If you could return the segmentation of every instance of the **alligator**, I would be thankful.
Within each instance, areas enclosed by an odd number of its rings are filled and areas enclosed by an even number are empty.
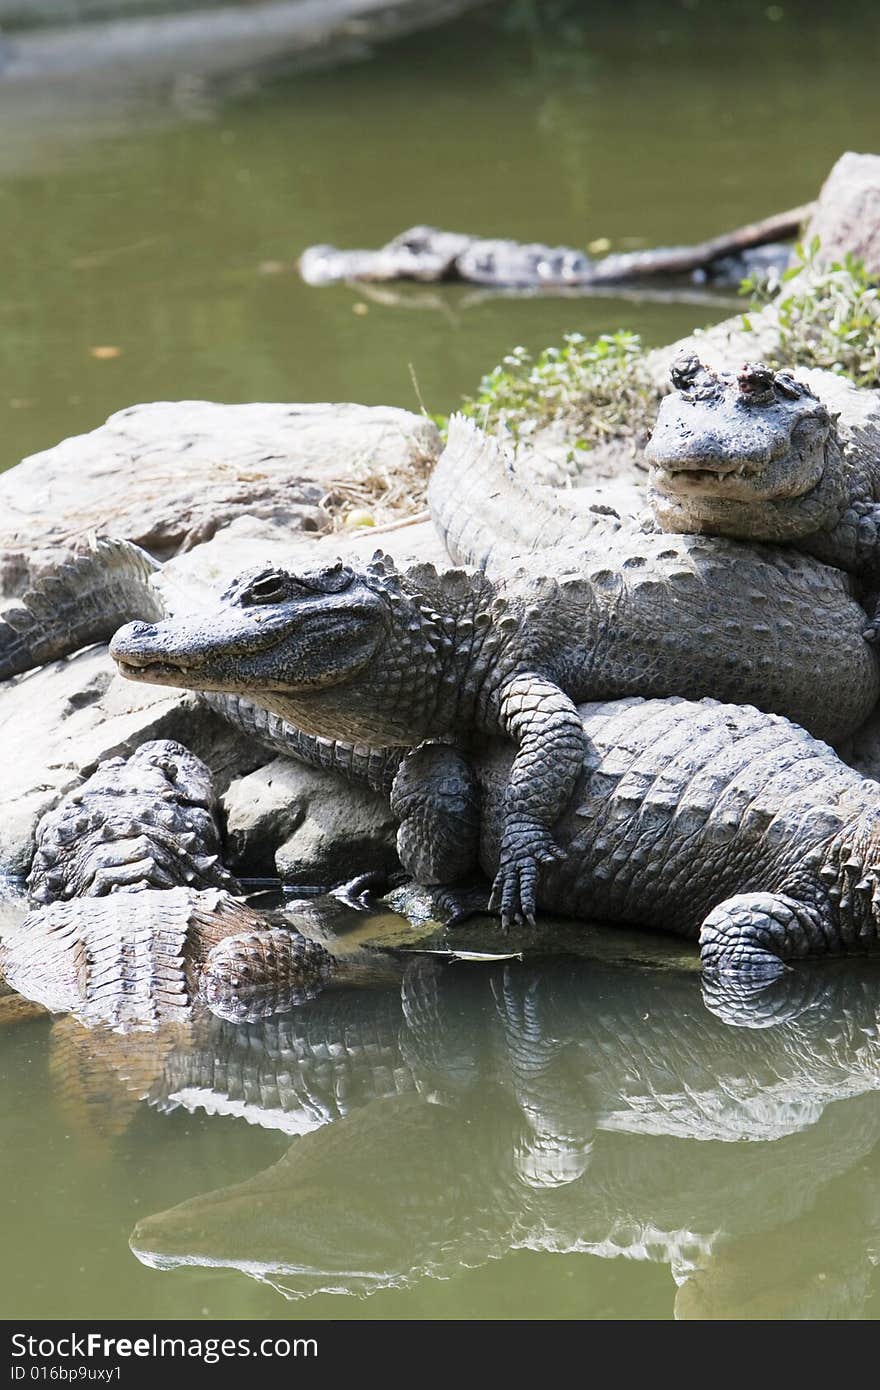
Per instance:
[[[741,705],[634,699],[580,707],[586,750],[569,806],[556,825],[557,856],[543,870],[537,894],[541,907],[551,912],[647,926],[698,940],[705,973],[765,978],[783,971],[785,962],[811,956],[876,950],[880,940],[880,815],[877,784],[840,762],[832,750],[787,720]],[[509,775],[514,755],[508,742],[499,739],[473,760],[480,791],[480,862],[490,876],[504,852]],[[407,759],[404,810],[417,818],[420,758],[431,760],[424,800],[444,821],[450,819],[435,797],[438,749],[418,750]],[[470,831],[462,817],[461,845],[455,847],[453,863],[460,870]],[[435,869],[441,881],[451,878],[435,854]]]
[[[243,1020],[260,1018],[313,998],[337,972],[337,962],[322,944],[288,926],[270,926],[265,915],[221,889],[196,890],[177,887],[54,902],[31,913],[0,942],[0,973],[16,991],[53,1012],[71,1013],[88,1027],[102,1025],[121,1032],[154,1029],[165,1023],[189,1023],[200,1002],[218,1015]]]
[[[875,591],[880,583],[880,411],[865,415],[865,400],[880,399],[877,393],[835,391],[843,412],[835,416],[810,386],[786,371],[775,372],[762,363],[748,363],[736,374],[713,371],[690,352],[676,359],[671,372],[673,391],[662,400],[645,456],[650,465],[648,499],[659,525],[668,532],[705,534],[787,544],[849,572]]]
[[[552,826],[567,804],[584,757],[584,732],[573,700],[635,694],[717,695],[786,713],[821,736],[841,737],[861,723],[877,701],[877,660],[861,635],[866,619],[843,575],[795,553],[756,550],[713,538],[646,536],[602,512],[580,522],[593,541],[527,556],[527,569],[491,574],[413,566],[399,571],[381,554],[359,572],[341,564],[302,577],[269,568],[236,580],[214,611],[193,619],[165,618],[122,628],[112,650],[126,675],[211,692],[229,717],[271,727],[275,746],[301,756],[303,739],[324,738],[325,762],[347,761],[352,776],[367,768],[373,784],[388,788],[405,750],[426,739],[509,732],[521,747],[512,769],[495,902],[507,919],[534,916],[538,871],[554,854]],[[518,495],[500,445],[459,419],[431,485],[434,512],[455,552],[469,546],[488,567],[486,533],[506,494]],[[70,641],[71,614],[89,614],[89,605],[75,603],[79,585],[98,586],[101,550],[51,575],[4,618],[12,636],[6,669],[20,669],[35,652],[57,654]],[[123,610],[154,614],[159,601],[137,553],[124,585],[128,547],[117,543],[109,558],[121,600],[112,605],[112,627]],[[533,506],[507,509],[541,534],[562,524],[562,513]],[[481,523],[474,523],[474,491],[491,498]],[[836,697],[828,702],[821,681],[823,672]],[[724,584],[728,594],[724,607],[716,592]],[[734,561],[740,583],[728,583]],[[747,635],[749,653],[737,653]]]
[[[535,888],[535,899],[547,911],[658,928],[699,941],[703,966],[708,973],[746,977],[778,974],[789,959],[872,950],[880,939],[880,819],[876,785],[839,761],[833,751],[784,718],[710,700],[695,703],[673,698],[651,701],[636,698],[575,708],[582,749],[569,800],[557,818],[555,854]],[[443,744],[428,744],[401,758],[391,792],[404,856],[422,881],[444,884],[463,879],[478,862],[491,878],[501,861],[508,836],[509,790],[518,753],[508,739],[496,738],[475,749],[471,759]],[[191,882],[197,860],[191,856],[182,814],[155,849],[156,821],[138,824],[116,815],[119,797],[104,793],[106,769],[49,815],[31,887],[40,902],[55,888],[61,897],[133,886],[129,865],[133,851],[137,882]],[[157,765],[167,770],[182,762],[175,746],[147,745],[125,766],[116,761],[108,771],[124,787],[145,776],[147,797],[153,792]],[[147,941],[155,934],[150,913],[164,895],[138,894],[107,909],[119,930]],[[249,961],[254,984],[272,980],[274,969],[251,943],[229,960],[229,995]],[[78,806],[93,803],[82,853],[71,856],[56,828],[76,832]],[[50,925],[59,931],[71,922],[75,940],[89,912],[75,902],[66,917],[61,902]],[[299,754],[324,766],[327,747],[300,732]],[[169,852],[182,834],[176,877]],[[204,805],[195,805],[197,827],[204,822]],[[36,940],[34,922],[28,921],[28,939]],[[278,1007],[269,988],[269,1011]],[[206,872],[218,871],[210,855]],[[99,873],[91,872],[96,849]]]
[[[95,773],[41,818],[36,831],[36,849],[28,879],[29,898],[34,907],[72,898],[184,886],[202,889],[217,887],[236,894],[240,887],[220,861],[220,829],[216,818],[212,776],[207,766],[179,743],[168,740],[151,740],[141,745],[129,758],[118,756],[101,761]]]
[[[355,1295],[449,1275],[520,1248],[668,1263],[690,1312],[713,1299],[724,1313],[792,1310],[826,1316],[855,1292],[866,1298],[878,1227],[877,1184],[854,1177],[877,1172],[879,1134],[876,1095],[880,1041],[876,972],[834,971],[787,977],[775,985],[778,1020],[757,1017],[753,1028],[732,1029],[702,1008],[693,972],[611,967],[594,958],[472,973],[434,969],[422,958],[407,970],[400,990],[326,996],[285,1017],[236,1029],[206,1017],[191,1039],[159,1057],[152,1077],[137,1077],[137,1092],[152,1106],[230,1117],[292,1135],[290,1152],[268,1170],[138,1221],[130,1243],[140,1260],[158,1269],[197,1265],[237,1269],[295,1298],[327,1288]],[[84,1034],[77,1043],[102,1068],[131,1076],[119,1039]],[[767,1260],[768,1241],[781,1246],[789,1258]],[[829,1222],[839,1236],[829,1249]]]
[[[698,696],[750,702],[788,715],[822,737],[841,737],[858,726],[875,705],[878,689],[878,664],[862,636],[867,621],[843,574],[794,553],[747,549],[714,538],[645,536],[622,528],[586,553],[579,546],[530,554],[526,569],[512,564],[505,574],[436,569],[426,564],[398,567],[379,551],[367,566],[334,565],[298,574],[270,565],[239,575],[212,608],[191,617],[128,624],[114,635],[110,650],[122,674],[132,679],[199,690],[240,693],[306,733],[373,747],[414,747],[427,739],[471,741],[474,736],[507,734],[518,746],[505,799],[505,821],[493,902],[506,921],[534,918],[538,874],[559,855],[552,828],[569,801],[586,749],[576,702],[632,694]],[[456,451],[460,433],[479,450],[498,448],[473,426],[459,420],[448,447]],[[816,672],[825,670],[836,692],[832,703]]]
[[[102,537],[93,538],[86,549],[48,569],[20,598],[0,614],[0,681],[9,679],[95,643],[106,643],[120,626],[136,618],[161,619],[169,615],[165,596],[153,583],[162,567],[140,547],[126,540]],[[274,753],[297,757],[303,738],[301,731],[241,696],[202,692],[203,702],[248,737]],[[379,790],[388,790],[404,749],[389,751],[306,739],[306,760],[327,767]]]
[[[408,228],[377,250],[342,250],[324,243],[306,248],[297,264],[304,282],[315,287],[350,280],[380,282],[411,279],[419,282],[460,281],[484,286],[511,287],[533,290],[588,289],[659,276],[692,274],[702,280],[736,286],[749,268],[784,271],[790,260],[790,249],[781,239],[795,234],[811,208],[803,207],[698,245],[661,248],[613,254],[596,259],[575,248],[494,238],[481,238],[422,225]]]

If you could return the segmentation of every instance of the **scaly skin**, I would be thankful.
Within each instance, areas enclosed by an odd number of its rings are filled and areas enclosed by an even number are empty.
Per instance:
[[[359,577],[342,567],[298,580],[268,571],[234,585],[214,621],[129,628],[116,640],[137,648],[127,674],[224,693],[226,716],[269,729],[269,743],[297,753],[303,730],[324,739],[325,765],[346,764],[355,777],[367,766],[373,785],[387,786],[405,747],[430,736],[466,740],[479,732],[513,732],[522,749],[509,794],[507,837],[496,894],[505,916],[532,915],[538,870],[553,857],[552,827],[576,776],[582,744],[572,699],[633,693],[701,695],[704,691],[787,713],[817,733],[838,738],[861,722],[877,698],[877,664],[858,637],[864,618],[841,576],[812,562],[690,537],[671,539],[629,531],[605,508],[576,524],[592,538],[593,553],[579,546],[527,556],[528,571],[489,578],[417,567],[399,575],[381,558]],[[555,539],[565,518],[560,508],[529,505],[497,444],[458,420],[432,484],[432,507],[453,548],[486,565],[504,522],[525,528],[527,547]],[[493,503],[480,529],[464,478]],[[158,642],[160,658],[169,632],[177,663],[164,672],[149,644]],[[324,641],[327,621],[340,624],[335,642]],[[265,709],[257,715],[237,691],[243,690]],[[727,599],[721,622],[715,595],[723,586]],[[836,691],[833,703],[827,700],[823,682]],[[804,613],[808,615],[808,635],[799,635]]]
[[[815,955],[872,951],[880,935],[880,815],[877,786],[840,762],[831,750],[788,721],[745,707],[636,699],[580,708],[586,752],[572,802],[557,825],[558,857],[535,886],[539,905],[561,914],[643,925],[699,940],[705,973],[744,979],[774,977],[788,961]],[[513,749],[500,740],[477,756],[473,772],[455,748],[425,746],[403,760],[391,797],[401,821],[401,844],[424,881],[448,882],[465,874],[475,862],[477,827],[482,826],[481,865],[490,876],[498,867],[506,834]],[[276,1010],[282,997],[292,998],[302,963],[294,961],[293,978],[271,934],[226,946],[215,963],[230,1017],[257,1017]],[[139,893],[121,908],[146,940],[151,900],[165,895]],[[262,992],[245,1001],[228,980],[246,985],[248,973]]]
[[[223,891],[174,888],[55,903],[31,913],[20,926],[8,933],[0,944],[0,973],[16,991],[53,1012],[71,1013],[88,1027],[102,1025],[119,1032],[156,1029],[165,1023],[189,1023],[200,999],[217,1014],[245,1019],[262,1017],[313,997],[335,973],[336,961],[323,946],[292,929],[270,929],[265,917]]]
[[[29,895],[34,906],[83,896],[98,897],[111,893],[190,886],[198,889],[216,887],[238,892],[238,884],[220,863],[220,830],[216,819],[212,777],[208,767],[180,744],[169,740],[152,740],[140,746],[130,758],[116,757],[103,761],[94,774],[42,818],[36,830],[36,850],[28,880]]]
[[[787,372],[775,373],[762,364],[746,364],[738,375],[713,372],[691,354],[676,361],[672,370],[673,392],[662,400],[646,456],[651,465],[647,496],[658,522],[667,532],[687,532],[788,543],[858,576],[873,587],[880,579],[880,411],[871,419],[849,422],[833,417],[814,391]],[[852,425],[852,436],[845,448],[839,432],[846,425]]]
[[[0,615],[0,681],[64,656],[93,643],[106,641],[118,625],[134,617],[159,618],[165,613],[161,598],[148,581],[160,566],[144,551],[129,542],[100,538],[85,553],[64,562],[25,593],[19,601]]]
[[[750,708],[716,703],[632,700],[580,707],[587,752],[570,806],[555,827],[559,856],[545,869],[536,893],[541,908],[566,915],[641,925],[699,940],[703,972],[745,980],[775,977],[793,959],[875,951],[880,941],[880,787],[840,762],[832,750],[788,721]],[[433,814],[448,833],[449,816],[435,789],[442,778],[443,750],[417,752],[407,761],[404,834],[414,833],[433,847],[435,881],[449,881],[471,842],[464,816],[455,817],[462,843],[452,845],[449,874],[444,873],[439,837],[431,832]],[[493,874],[503,851],[511,750],[501,742],[474,761],[480,786],[481,862],[486,874]],[[426,759],[423,796],[419,793],[420,759]]]
[[[846,578],[795,555],[756,554],[713,540],[643,536],[621,530],[603,552],[542,552],[529,556],[528,569],[495,576],[418,565],[399,571],[380,553],[360,571],[344,565],[298,575],[272,568],[255,570],[235,580],[214,610],[192,617],[129,625],[114,636],[110,650],[125,676],[155,683],[244,694],[305,732],[372,747],[415,746],[425,739],[471,740],[477,734],[506,734],[519,745],[505,799],[505,827],[493,902],[505,920],[533,919],[538,875],[557,855],[551,829],[567,805],[585,750],[575,701],[631,694],[698,696],[710,689],[719,698],[749,701],[789,715],[819,734],[839,738],[865,718],[877,697],[877,664],[862,639],[864,612],[848,597]],[[480,453],[493,445],[460,421],[448,448],[461,451],[460,435]],[[817,668],[834,681],[835,701],[817,686]],[[722,620],[715,593],[725,583]],[[800,636],[803,613],[809,613],[807,636]],[[722,570],[736,563],[737,583]]]

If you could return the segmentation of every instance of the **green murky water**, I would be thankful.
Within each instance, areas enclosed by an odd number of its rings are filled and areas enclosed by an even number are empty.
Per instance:
[[[653,965],[602,960],[438,971],[415,965],[397,986],[329,995],[263,1030],[210,1026],[148,1044],[91,1036],[64,1020],[10,1024],[1,1036],[3,1316],[426,1317],[878,1316],[880,1239],[880,974],[866,965],[813,977],[731,1022],[731,1001],[703,1001],[692,961],[658,945]],[[477,297],[455,288],[383,302],[351,289],[306,290],[291,264],[306,243],[374,244],[414,221],[577,244],[607,235],[617,247],[691,240],[809,198],[842,149],[880,149],[876,83],[880,22],[865,6],[803,7],[775,21],[744,5],[724,21],[695,7],[649,6],[626,28],[596,10],[562,39],[469,24],[393,48],[363,67],[287,79],[226,105],[190,99],[182,112],[144,102],[109,111],[85,92],[45,98],[38,120],[16,122],[7,104],[0,136],[0,220],[6,240],[0,308],[1,467],[145,398],[350,399],[415,406],[410,363],[429,410],[448,410],[514,342],[538,348],[573,327],[589,334],[625,325],[660,343],[731,311],[728,307],[613,297],[574,301]]]

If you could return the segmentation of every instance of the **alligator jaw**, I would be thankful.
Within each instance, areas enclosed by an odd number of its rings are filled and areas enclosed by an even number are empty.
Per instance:
[[[130,680],[203,689],[227,688],[226,681],[220,684],[208,674],[217,657],[236,656],[243,658],[263,653],[282,643],[287,635],[284,628],[269,628],[267,624],[260,632],[241,637],[225,651],[207,645],[200,649],[197,639],[192,641],[192,651],[167,650],[171,643],[164,637],[159,637],[157,627],[132,622],[118,630],[110,642],[110,654],[122,675]]]
[[[134,660],[117,656],[115,660],[120,671],[127,679],[158,683],[179,683],[179,677],[189,676],[197,669],[195,666],[149,658]]]
[[[655,463],[652,470],[654,483],[671,492],[687,493],[708,488],[713,490],[754,477],[759,471],[760,466],[750,462],[737,466],[732,464],[728,466],[716,465],[703,467],[680,464],[676,466]]]

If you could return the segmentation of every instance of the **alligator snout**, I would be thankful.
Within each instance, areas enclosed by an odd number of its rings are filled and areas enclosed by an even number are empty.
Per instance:
[[[111,640],[109,649],[122,674],[132,679],[163,680],[167,683],[175,683],[174,679],[199,666],[199,652],[186,652],[182,654],[169,648],[167,637],[158,626],[140,621],[135,621],[128,624],[118,630]]]
[[[144,651],[144,643],[154,643],[158,635],[156,626],[142,621],[133,621],[120,628],[113,636],[110,643],[110,654],[115,660],[134,665],[145,665],[156,659],[155,649]]]
[[[702,431],[689,436],[682,432],[656,429],[645,450],[647,460],[653,465],[670,473],[701,472],[721,476],[732,474],[743,476],[761,470],[781,456],[786,449],[786,438],[770,435],[764,442],[751,439],[745,442],[730,431]]]

